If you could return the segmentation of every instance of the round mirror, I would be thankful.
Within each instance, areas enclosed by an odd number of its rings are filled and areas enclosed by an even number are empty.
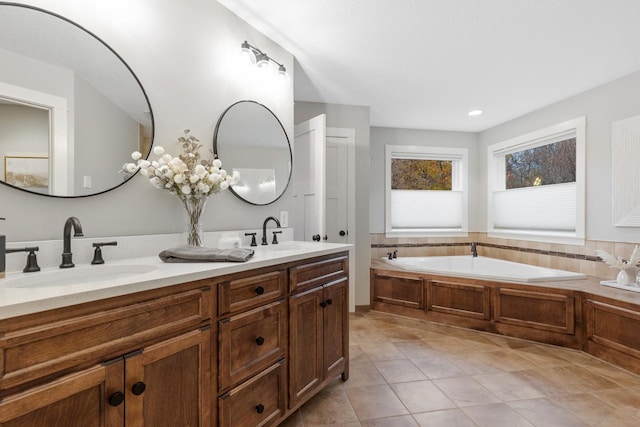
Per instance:
[[[146,156],[151,148],[153,137],[153,117],[146,93],[135,75],[122,58],[100,39],[77,24],[56,14],[35,7],[0,2],[0,64],[0,181],[15,188],[43,195],[65,197],[82,197],[102,193],[123,184],[131,176],[118,173],[124,162],[131,161],[130,152],[139,151]]]
[[[292,153],[288,137],[281,123],[270,109],[254,101],[240,101],[230,106],[221,116],[217,123],[214,138],[214,150],[221,160],[227,171],[237,171],[241,174],[239,181],[231,187],[231,191],[242,200],[255,205],[266,205],[272,203],[282,196],[290,182],[292,167]]]

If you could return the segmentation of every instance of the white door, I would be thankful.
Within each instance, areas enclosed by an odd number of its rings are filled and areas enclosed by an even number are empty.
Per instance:
[[[294,239],[300,241],[318,241],[325,236],[325,151],[326,129],[326,116],[323,114],[295,126],[294,143],[294,174],[293,181],[294,185],[295,209]]]
[[[325,223],[326,241],[336,243],[348,243],[348,202],[347,198],[348,188],[348,168],[349,160],[347,142],[346,138],[327,135],[326,140],[326,164],[325,189],[326,193],[325,206]]]

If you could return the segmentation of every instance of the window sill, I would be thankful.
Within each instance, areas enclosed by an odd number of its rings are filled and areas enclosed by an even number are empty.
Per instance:
[[[490,238],[494,238],[529,241],[559,244],[567,244],[581,246],[585,245],[585,237],[578,237],[573,233],[553,233],[540,231],[514,230],[494,230],[488,232],[487,235]]]

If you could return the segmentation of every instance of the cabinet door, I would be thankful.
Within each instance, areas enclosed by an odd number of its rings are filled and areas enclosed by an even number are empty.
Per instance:
[[[317,288],[291,296],[289,301],[290,307],[290,342],[289,387],[289,407],[293,407],[313,394],[318,386],[323,382],[323,356],[322,352],[324,319],[321,304],[324,300],[324,292],[322,286]]]
[[[323,350],[324,356],[324,378],[334,377],[343,372],[343,380],[347,380],[348,375],[345,371],[346,363],[348,356],[348,317],[347,319],[348,296],[347,277],[343,279],[333,282],[324,286],[324,304],[323,308],[324,312]]]
[[[146,348],[141,352],[125,356],[126,370],[125,382],[126,408],[126,427],[176,427],[211,427],[214,416],[211,412],[211,332],[210,328],[199,329]]]
[[[24,392],[4,398],[0,404],[0,426],[5,427],[45,426],[50,427],[124,427],[124,405],[122,399],[112,399],[113,406],[109,403],[109,397],[115,393],[122,393],[123,387],[123,359],[121,358],[114,363],[98,366],[31,388]]]
[[[377,302],[407,307],[421,310],[424,309],[424,292],[423,279],[419,277],[412,277],[396,276],[389,274],[372,273],[372,289],[371,302],[372,306]]]

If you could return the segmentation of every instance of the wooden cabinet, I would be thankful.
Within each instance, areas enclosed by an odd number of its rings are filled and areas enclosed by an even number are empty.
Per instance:
[[[341,373],[344,380],[348,378],[348,373],[346,361],[348,357],[347,312],[347,278],[342,278],[334,281],[291,296],[289,303],[290,321],[289,408],[297,407],[316,393],[326,380],[330,380]]]
[[[184,334],[82,371],[32,387],[22,392],[9,396],[0,403],[0,426],[33,426],[98,427],[133,426],[172,427],[177,425],[200,427],[211,426],[210,362],[211,358],[210,329],[205,328]]]
[[[427,280],[427,310],[443,313],[472,318],[485,320],[489,320],[491,315],[490,311],[491,303],[491,288],[486,285],[479,284],[459,283],[450,281],[434,280]]]

